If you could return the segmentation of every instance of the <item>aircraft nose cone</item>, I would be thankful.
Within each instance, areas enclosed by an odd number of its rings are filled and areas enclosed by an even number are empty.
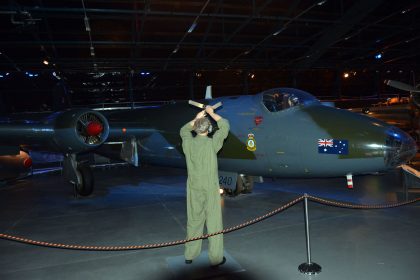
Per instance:
[[[417,147],[416,143],[412,137],[403,131],[397,128],[393,128],[387,131],[386,147],[385,158],[385,163],[388,168],[393,168],[400,165],[405,163],[415,156],[417,151]]]

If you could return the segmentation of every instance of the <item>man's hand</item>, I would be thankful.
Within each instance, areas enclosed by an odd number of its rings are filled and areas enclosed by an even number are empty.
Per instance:
[[[197,114],[195,118],[196,120],[204,117],[206,113],[206,111],[204,110],[202,111],[201,111]]]
[[[195,123],[195,121],[199,119],[204,117],[206,113],[205,110],[203,110],[199,112],[194,119],[190,121],[190,122],[191,127],[193,127]]]
[[[221,119],[221,116],[217,115],[219,114],[214,113],[214,108],[211,106],[206,106],[205,111],[206,112],[207,112],[209,116],[213,118],[216,122],[217,121]]]
[[[212,115],[214,112],[214,110],[212,106],[207,105],[205,109],[205,113],[206,112],[210,115]]]

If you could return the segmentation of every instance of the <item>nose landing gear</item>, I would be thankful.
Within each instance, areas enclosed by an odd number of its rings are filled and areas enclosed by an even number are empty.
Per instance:
[[[64,177],[74,186],[74,193],[75,197],[82,196],[87,196],[92,194],[94,186],[94,178],[92,170],[87,162],[78,162],[75,154],[69,154],[64,157],[63,168]]]
[[[242,193],[251,193],[253,189],[254,185],[253,176],[241,174],[239,174],[237,178],[236,188],[234,192],[234,195],[238,195]]]

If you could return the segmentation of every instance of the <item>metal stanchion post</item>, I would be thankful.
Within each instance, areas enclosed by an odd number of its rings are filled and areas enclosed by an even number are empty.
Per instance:
[[[304,195],[305,220],[305,229],[306,237],[307,257],[307,261],[306,263],[302,263],[298,268],[301,273],[304,273],[309,275],[321,273],[321,266],[315,263],[311,262],[310,238],[309,228],[308,213],[308,200],[306,192]]]
[[[403,184],[405,199],[405,201],[408,201],[408,185],[409,181],[410,177],[409,179],[409,174],[403,169],[402,168],[403,178]]]

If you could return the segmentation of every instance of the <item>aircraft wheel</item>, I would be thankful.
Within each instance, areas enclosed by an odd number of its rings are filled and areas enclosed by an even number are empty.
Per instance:
[[[245,187],[244,185],[244,181],[243,176],[239,175],[238,174],[237,179],[236,188],[234,192],[234,195],[238,195],[243,192]]]
[[[76,191],[78,195],[83,196],[87,196],[91,194],[92,194],[94,185],[94,179],[92,171],[88,164],[80,164],[77,169],[77,173],[81,176],[81,182],[83,183],[76,185]]]
[[[252,192],[254,185],[253,176],[247,175],[245,177],[244,191],[242,192],[247,193],[252,193]]]
[[[254,185],[253,176],[245,175],[238,175],[236,187],[234,194],[237,195],[241,193],[251,193]]]

